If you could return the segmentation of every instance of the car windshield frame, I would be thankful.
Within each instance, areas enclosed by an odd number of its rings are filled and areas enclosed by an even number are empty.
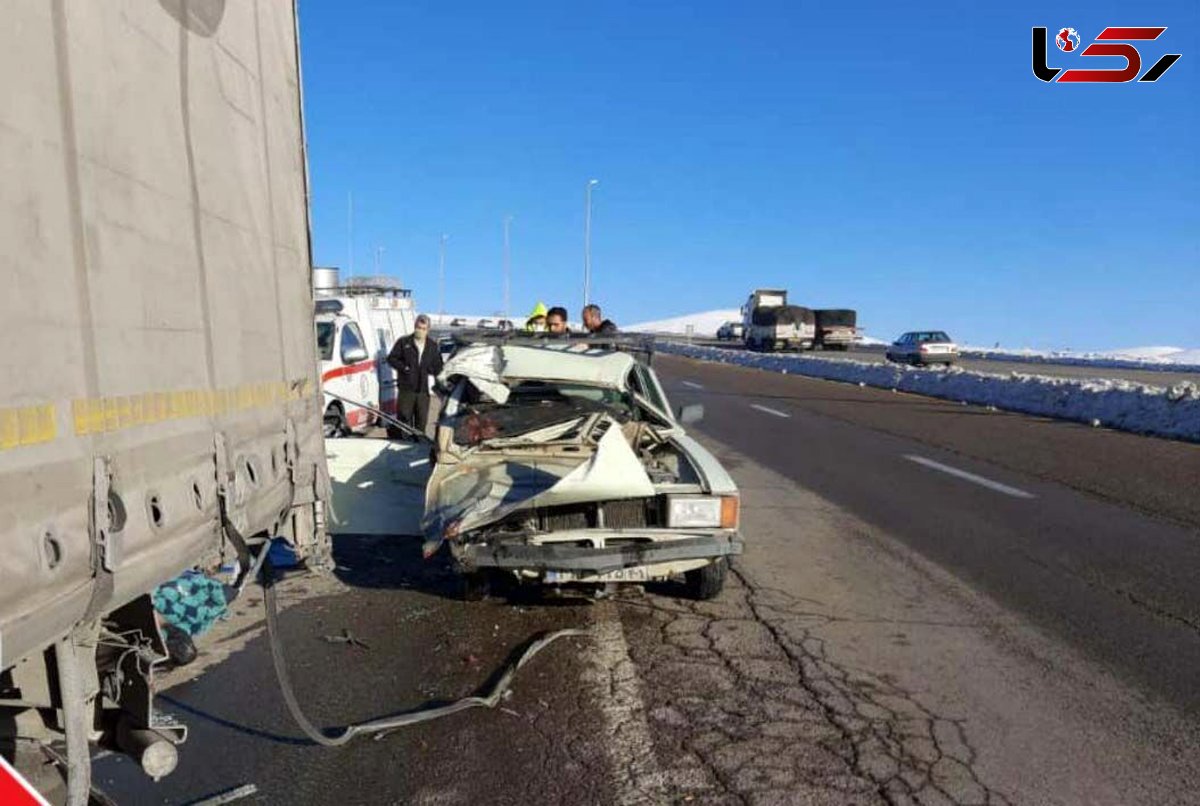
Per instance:
[[[636,418],[633,396],[629,393],[599,385],[525,379],[511,383],[508,401],[500,404],[479,394],[465,377],[454,394],[456,406],[442,418],[441,425],[451,428],[455,445],[471,448],[495,441],[513,441],[533,432],[582,420],[594,414],[606,414],[621,422]],[[462,399],[466,393],[478,398],[467,402]]]

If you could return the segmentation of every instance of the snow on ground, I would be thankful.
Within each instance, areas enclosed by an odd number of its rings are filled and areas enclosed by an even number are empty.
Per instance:
[[[720,309],[683,315],[665,319],[638,323],[626,326],[622,326],[622,330],[630,332],[662,333],[667,334],[686,334],[688,324],[694,327],[693,336],[713,337],[720,326],[729,321],[741,321],[741,312],[737,309]]]
[[[1122,360],[1153,361],[1162,361],[1175,362],[1174,356],[1186,352],[1182,348],[1167,346],[1147,346],[1121,349],[1105,352],[1095,353],[1098,357]]]
[[[1186,349],[1170,347],[1147,347],[1098,352],[1011,350],[963,346],[960,350],[964,356],[984,359],[1031,363],[1042,363],[1122,369],[1147,369],[1168,372],[1200,372],[1200,349]]]
[[[1071,420],[1130,432],[1200,442],[1200,385],[1184,381],[1168,388],[1114,379],[1084,380],[1015,373],[1003,375],[954,369],[930,369],[847,360],[834,361],[797,354],[765,354],[659,341],[658,350],[710,361],[747,366],[787,374],[795,374],[896,390],[1041,416]]]
[[[1187,349],[1175,347],[1165,347],[1152,346],[1146,347],[1129,348],[1094,354],[1100,358],[1105,359],[1136,361],[1152,363],[1164,363],[1178,365],[1200,365],[1200,348],[1194,349]]]

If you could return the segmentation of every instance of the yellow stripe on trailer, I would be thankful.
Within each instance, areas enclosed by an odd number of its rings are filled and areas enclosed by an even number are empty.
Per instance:
[[[43,443],[54,440],[57,436],[57,409],[53,403],[29,406],[0,409],[0,450],[6,450],[18,447]]]

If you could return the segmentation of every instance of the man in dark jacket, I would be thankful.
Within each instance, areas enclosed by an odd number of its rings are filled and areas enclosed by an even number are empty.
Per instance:
[[[589,335],[615,335],[618,331],[617,326],[610,320],[602,318],[601,308],[593,303],[583,307],[582,318],[585,329]]]
[[[429,415],[431,378],[442,371],[443,361],[437,344],[428,338],[430,321],[426,315],[422,314],[415,319],[413,334],[397,339],[387,358],[387,362],[397,372],[397,418],[424,433]]]

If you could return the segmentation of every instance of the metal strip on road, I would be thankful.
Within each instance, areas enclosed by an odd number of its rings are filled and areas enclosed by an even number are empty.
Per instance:
[[[773,415],[782,418],[791,418],[790,414],[783,412],[764,406],[756,404],[750,404],[750,407],[759,411]]]
[[[681,380],[681,384],[694,389],[703,390],[705,387],[701,384],[685,380]]]
[[[917,455],[908,454],[903,457],[910,461],[979,485],[1016,498],[1031,499],[1035,497],[1033,494],[942,463]]]

